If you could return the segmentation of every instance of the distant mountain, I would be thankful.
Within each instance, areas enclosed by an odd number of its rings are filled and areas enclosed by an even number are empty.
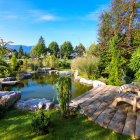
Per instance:
[[[22,45],[23,51],[24,52],[29,53],[32,48],[32,46],[28,46]],[[19,50],[19,46],[21,45],[7,45],[6,47],[17,50],[18,51]]]

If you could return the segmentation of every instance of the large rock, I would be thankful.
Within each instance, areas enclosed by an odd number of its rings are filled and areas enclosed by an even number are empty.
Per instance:
[[[93,86],[94,88],[100,86],[105,86],[106,84],[100,81],[96,80],[93,81]]]
[[[49,72],[50,69],[46,68],[39,68],[38,71],[40,73],[45,73]]]
[[[78,76],[78,71],[77,69],[74,73],[74,80],[80,80],[80,76]]]
[[[93,81],[92,80],[88,80],[84,78],[80,78],[80,83],[83,83],[89,85],[93,85]]]
[[[16,81],[16,77],[9,77],[5,78],[0,78],[0,82],[11,81]]]
[[[59,71],[55,70],[48,70],[49,75],[50,74],[57,73]]]
[[[0,107],[7,109],[8,108],[14,105],[16,102],[17,101],[19,100],[21,96],[21,92],[17,91],[0,91]]]
[[[65,71],[57,71],[56,74],[63,75],[71,76],[73,74],[71,72]]]
[[[19,77],[18,78],[22,80],[23,79],[30,78],[34,75],[33,74],[32,72],[26,72],[28,73],[23,73],[19,74]]]
[[[53,108],[54,106],[54,105],[51,101],[47,100],[44,98],[42,99],[30,99],[25,101],[21,100],[20,100],[15,104],[15,108],[21,110],[34,111],[38,110],[42,108],[45,110],[49,110]]]
[[[20,81],[3,81],[5,82],[1,82],[0,85],[12,85],[12,86],[20,83]]]

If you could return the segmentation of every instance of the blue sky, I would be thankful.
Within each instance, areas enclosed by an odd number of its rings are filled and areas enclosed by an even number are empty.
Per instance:
[[[41,35],[45,38],[46,46],[52,41],[57,41],[60,46],[64,41],[71,41],[74,47],[80,43],[84,44],[86,48],[93,42],[97,42],[97,36],[98,28],[97,24],[99,23],[98,18],[102,11],[108,9],[111,0],[0,0],[0,37],[7,41],[12,41],[16,44],[29,45],[35,45],[38,41],[38,40]]]

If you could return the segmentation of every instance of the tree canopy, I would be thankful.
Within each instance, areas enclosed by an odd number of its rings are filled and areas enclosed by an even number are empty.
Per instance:
[[[77,47],[76,45],[75,52],[80,56],[82,56],[85,51],[85,48],[83,44],[81,42]]]
[[[98,49],[98,45],[94,43],[92,43],[89,48],[88,51],[88,55],[97,55]]]
[[[58,42],[53,41],[49,44],[48,48],[48,52],[49,51],[51,55],[55,55],[57,58],[57,55],[59,51],[59,47],[57,43]]]
[[[100,18],[99,29],[98,35],[99,35],[98,41],[100,45],[100,49],[101,53],[105,53],[103,52],[108,51],[108,47],[107,42],[116,34],[122,38],[120,42],[118,44],[118,49],[120,50],[126,54],[128,54],[128,51],[123,51],[126,49],[134,47],[134,49],[135,49],[134,45],[138,45],[138,39],[140,40],[138,37],[136,38],[134,34],[138,34],[136,35],[139,36],[140,36],[140,31],[139,33],[138,29],[140,25],[139,19],[140,21],[140,17],[138,13],[140,12],[139,6],[140,2],[139,2],[135,0],[127,0],[129,1],[123,0],[112,0],[111,5],[111,7],[109,11],[105,11],[105,12],[101,14]],[[131,52],[133,50],[132,48]]]
[[[124,57],[126,61],[123,67],[125,67],[124,70],[126,70],[128,69],[127,62],[128,64],[132,54],[132,52],[138,47],[140,40],[140,33],[139,29],[140,23],[140,14],[139,16],[140,11],[139,6],[140,2],[136,0],[112,0],[110,7],[111,8],[107,11],[105,11],[101,14],[99,19],[100,19],[98,35],[99,50],[100,60],[100,68],[101,74],[109,64],[110,60],[109,54],[110,55],[109,51],[109,47],[110,47],[108,43],[115,35],[117,35],[119,39],[118,43],[116,45],[116,49],[119,50],[119,55],[123,56]]]
[[[20,58],[24,55],[22,46],[20,44],[18,54],[18,58]]]
[[[41,36],[38,42],[34,48],[33,47],[34,51],[35,57],[40,57],[40,56],[45,54],[46,53],[46,49],[44,40],[42,36]]]
[[[73,47],[71,43],[72,42],[66,41],[62,44],[61,49],[61,55],[64,56],[68,56],[72,54],[73,52]]]

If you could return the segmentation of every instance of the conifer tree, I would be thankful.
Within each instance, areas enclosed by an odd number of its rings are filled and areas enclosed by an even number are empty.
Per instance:
[[[34,50],[35,56],[39,58],[40,56],[45,54],[46,52],[45,42],[42,36],[41,36],[37,44],[34,48]]]
[[[20,44],[18,54],[18,58],[20,58],[24,55],[22,46]]]
[[[111,61],[110,62],[108,67],[109,79],[109,84],[114,85],[120,85],[120,81],[122,77],[122,70],[120,66],[122,65],[122,61],[120,57],[119,52],[117,48],[117,44],[118,44],[120,40],[117,35],[116,33],[115,36],[111,39],[110,40],[108,44],[109,46],[109,53]]]
[[[72,89],[71,78],[69,77],[63,76],[59,78],[57,84],[57,98],[59,102],[62,115],[64,116],[62,117],[66,117],[69,116],[69,103],[72,96]]]

